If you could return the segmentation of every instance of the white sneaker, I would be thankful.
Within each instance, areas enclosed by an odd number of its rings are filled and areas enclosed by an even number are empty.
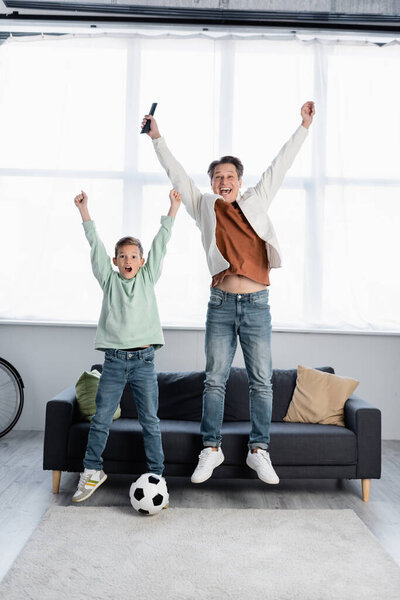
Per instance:
[[[272,465],[269,454],[266,450],[259,449],[253,453],[249,450],[246,461],[246,463],[249,467],[257,472],[259,479],[266,483],[273,484],[279,484],[279,478],[276,473]]]
[[[83,473],[81,473],[80,478],[77,489],[72,499],[73,502],[81,502],[85,500],[90,497],[107,478],[107,475],[102,471],[91,469],[87,469],[85,468]]]
[[[216,452],[210,447],[205,447],[201,452],[199,456],[199,460],[198,465],[193,473],[191,477],[191,483],[201,483],[205,481],[210,478],[213,472],[214,468],[222,464],[224,460],[224,456],[220,447]]]

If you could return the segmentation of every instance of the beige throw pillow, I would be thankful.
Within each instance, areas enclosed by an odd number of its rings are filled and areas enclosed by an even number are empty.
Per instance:
[[[354,391],[360,382],[353,379],[342,377],[314,369],[304,367],[299,364],[297,374],[296,387],[284,421],[289,422],[316,423],[344,426],[344,404]]]

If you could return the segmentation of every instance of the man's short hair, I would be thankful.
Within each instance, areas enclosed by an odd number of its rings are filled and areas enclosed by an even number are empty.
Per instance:
[[[244,168],[242,163],[239,158],[232,156],[224,156],[217,160],[213,161],[210,165],[207,172],[211,180],[212,180],[216,167],[221,164],[225,164],[229,163],[233,164],[237,172],[238,178],[241,179],[243,175]]]
[[[127,245],[134,245],[138,247],[140,258],[143,258],[143,247],[139,239],[129,236],[121,238],[116,244],[115,247],[115,258],[117,258],[119,250],[122,246]]]

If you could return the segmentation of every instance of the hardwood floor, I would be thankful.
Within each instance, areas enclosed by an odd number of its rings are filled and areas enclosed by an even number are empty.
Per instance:
[[[216,507],[286,509],[353,509],[396,562],[400,565],[400,441],[384,441],[383,446],[383,471],[381,480],[372,480],[370,502],[364,503],[361,498],[361,482],[349,480],[284,480],[277,486],[268,486],[257,480],[210,480],[199,486],[193,486],[187,478],[169,478],[170,507],[195,507],[212,509]],[[78,474],[62,473],[60,494],[52,495],[52,472],[42,470],[42,452],[43,432],[13,431],[0,440],[0,581],[5,574],[49,507],[53,505],[69,506],[79,478]],[[110,475],[108,481],[86,502],[85,506],[129,505],[128,491],[132,478],[128,476]]]

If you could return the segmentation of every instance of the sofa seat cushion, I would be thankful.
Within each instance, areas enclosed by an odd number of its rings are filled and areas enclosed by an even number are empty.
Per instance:
[[[196,465],[202,446],[199,423],[195,421],[163,420],[160,425],[166,462],[171,463]],[[127,462],[134,460],[138,462],[145,461],[142,430],[138,420],[120,418],[111,425],[107,442],[103,455],[104,460]],[[244,464],[247,451],[247,444],[250,428],[249,422],[223,424],[224,450],[228,464]],[[85,454],[89,428],[89,423],[78,422],[71,427],[68,444],[68,457],[75,459],[82,459]]]
[[[302,423],[272,423],[270,431],[271,438],[270,447],[271,460],[274,465],[349,465],[357,463],[357,436],[347,428],[330,425],[325,425]]]
[[[303,466],[314,465],[351,465],[357,463],[356,435],[346,428],[326,425],[293,423],[272,423],[270,452],[273,465],[299,465]],[[195,421],[164,420],[160,422],[166,463],[196,465],[202,446],[199,423]],[[112,423],[106,447],[103,456],[104,460],[126,462],[145,462],[142,430],[137,420],[120,418]],[[250,427],[250,422],[232,422],[223,424],[222,431],[223,439],[222,446],[226,465],[245,465]],[[68,447],[68,457],[75,459],[83,459],[86,448],[89,424],[81,422],[71,426]]]
[[[199,422],[195,421],[173,420],[162,420],[160,424],[166,463],[186,464],[193,465],[197,464],[198,456],[203,447],[200,432]],[[138,420],[120,418],[111,425],[107,442],[103,455],[103,460],[126,462],[132,461],[139,462],[145,462],[142,430]],[[244,464],[247,451],[247,444],[250,428],[249,422],[223,424],[224,450],[227,464]],[[89,423],[78,422],[71,427],[68,445],[68,457],[75,459],[84,459],[89,429]]]
[[[103,453],[103,458],[109,460],[118,461],[135,460],[143,462],[145,458],[143,442],[142,430],[138,421],[134,419],[125,419],[121,418],[113,422],[110,428],[106,447]],[[85,455],[90,423],[79,422],[74,424],[70,429],[68,444],[68,454],[69,458],[80,459]]]

